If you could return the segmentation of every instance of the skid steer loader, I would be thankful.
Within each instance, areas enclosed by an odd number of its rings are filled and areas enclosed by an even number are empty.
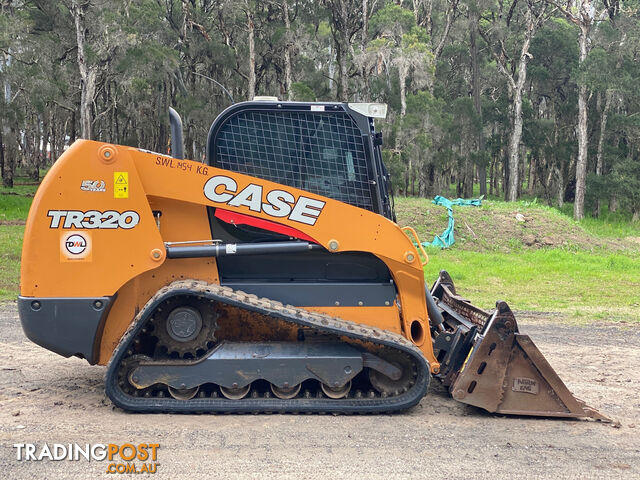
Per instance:
[[[374,119],[386,116],[386,105],[354,103],[302,103],[265,99],[234,104],[219,115],[210,128],[205,163],[183,159],[181,118],[171,110],[172,156],[129,147],[83,140],[76,141],[51,168],[35,196],[26,225],[22,261],[19,312],[24,332],[33,342],[64,356],[76,356],[106,367],[106,392],[115,405],[134,412],[307,412],[370,413],[399,411],[416,405],[427,392],[432,375],[442,381],[456,400],[502,414],[607,418],[572,395],[527,335],[520,334],[515,317],[505,302],[498,302],[494,311],[485,312],[459,296],[449,275],[442,271],[430,290],[425,287],[423,268],[428,259],[413,228],[396,225],[389,176],[381,157],[381,134],[374,131]]]

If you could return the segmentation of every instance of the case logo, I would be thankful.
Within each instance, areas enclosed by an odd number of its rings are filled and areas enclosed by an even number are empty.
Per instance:
[[[275,189],[267,192],[263,203],[263,186],[251,183],[238,192],[238,184],[234,179],[224,176],[216,176],[209,179],[204,185],[204,196],[213,202],[236,207],[247,207],[251,212],[261,213],[277,218],[287,218],[292,221],[309,225],[314,225],[319,217],[325,205],[323,201],[301,196],[296,199],[292,193],[284,190]]]

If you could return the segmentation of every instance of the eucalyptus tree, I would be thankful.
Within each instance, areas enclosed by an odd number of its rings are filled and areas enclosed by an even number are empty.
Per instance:
[[[187,156],[203,160],[208,127],[215,115],[233,99],[244,100],[262,94],[297,100],[383,101],[390,105],[383,152],[402,191],[422,195],[447,194],[454,183],[459,195],[470,196],[477,180],[483,193],[488,174],[488,194],[506,193],[511,200],[526,186],[527,193],[557,204],[581,198],[598,213],[596,198],[609,198],[609,204],[637,213],[634,182],[638,179],[640,91],[635,80],[640,76],[640,39],[635,0],[622,4],[608,0],[590,0],[596,8],[586,13],[583,0],[555,5],[553,0],[322,0],[141,0],[122,2],[111,0],[1,0],[0,5],[0,84],[5,88],[0,103],[0,164],[5,185],[11,183],[16,165],[33,175],[79,136],[166,152],[168,145],[167,107],[173,104],[183,115]],[[581,187],[582,167],[589,175],[589,182]],[[584,38],[588,54],[580,61]],[[590,159],[583,154],[585,145],[593,152]],[[582,35],[580,20],[588,29],[588,35]]]
[[[415,17],[411,11],[394,4],[389,4],[375,13],[371,19],[371,31],[375,38],[370,42],[368,50],[372,53],[378,74],[385,73],[389,79],[392,71],[397,73],[400,105],[399,117],[395,135],[395,154],[400,155],[406,154],[407,160],[407,165],[405,173],[405,192],[415,177],[415,158],[414,140],[419,133],[402,122],[407,112],[407,86],[409,82],[413,91],[430,88],[433,82],[434,66],[433,54],[427,44],[427,37],[424,31],[416,25]]]
[[[348,101],[349,97],[349,58],[353,58],[354,53],[353,41],[357,34],[363,27],[362,8],[361,10],[360,0],[322,0],[322,4],[327,8],[330,18],[331,32],[333,37],[338,67],[337,86],[337,96],[340,101]]]
[[[554,0],[546,0],[560,10],[568,20],[578,26],[579,30],[578,40],[579,50],[579,64],[583,65],[592,46],[590,35],[595,24],[605,20],[610,11],[609,3],[603,7],[599,4],[599,0],[569,0],[565,6]],[[578,89],[578,118],[577,122],[578,150],[575,175],[576,181],[574,207],[574,218],[578,220],[584,218],[584,202],[586,185],[588,154],[588,114],[589,90],[586,82],[580,81]]]
[[[549,204],[562,206],[568,189],[572,183],[572,176],[575,169],[575,127],[577,88],[575,76],[578,66],[579,53],[575,40],[576,28],[562,17],[555,17],[545,24],[533,40],[530,49],[532,56],[528,66],[528,77],[531,83],[530,96],[532,117],[524,124],[525,142],[531,150],[528,188],[530,194],[543,196]]]
[[[531,56],[529,52],[531,42],[540,26],[548,19],[551,10],[544,0],[513,0],[511,4],[501,2],[493,3],[482,13],[478,31],[490,49],[499,71],[506,80],[511,100],[510,113],[510,133],[508,145],[508,175],[505,197],[509,202],[517,200],[520,181],[519,174],[520,164],[520,147],[523,125],[522,110],[523,96],[527,75],[527,64]]]

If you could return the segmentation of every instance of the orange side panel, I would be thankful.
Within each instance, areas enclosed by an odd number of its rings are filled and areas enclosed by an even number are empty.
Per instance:
[[[26,224],[21,269],[21,295],[44,297],[85,297],[113,295],[121,285],[145,271],[158,267],[164,256],[164,247],[133,160],[124,147],[112,148],[111,163],[100,161],[99,147],[104,144],[78,140],[55,163],[44,179],[34,198]],[[90,258],[63,261],[63,236],[78,232],[89,241]],[[55,227],[56,218],[47,215],[52,212],[71,212],[96,212],[97,218],[90,216],[83,220],[88,225],[98,225],[117,228],[77,228],[77,224],[65,229],[66,217],[58,216],[59,226]],[[114,198],[114,172],[128,173],[127,198]],[[128,211],[135,212],[140,218],[134,228],[119,228],[116,216]],[[84,181],[104,182],[104,191],[87,191],[80,189]],[[150,254],[155,249],[162,251],[162,258],[154,260]]]

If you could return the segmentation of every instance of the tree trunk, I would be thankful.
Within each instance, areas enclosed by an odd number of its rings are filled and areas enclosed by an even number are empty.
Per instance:
[[[526,23],[523,41],[517,61],[516,72],[512,72],[509,67],[507,59],[502,51],[498,53],[492,49],[492,53],[499,71],[507,80],[512,104],[510,110],[510,120],[511,128],[508,146],[507,160],[506,164],[507,182],[505,190],[505,200],[512,201],[517,200],[519,185],[519,147],[521,139],[523,126],[522,111],[522,97],[527,75],[527,61],[530,56],[529,47],[537,29],[544,19],[546,5],[542,5],[539,12],[534,15],[533,6],[528,4],[526,10]],[[478,32],[491,47],[494,43],[487,33],[479,29]],[[500,40],[499,45],[504,45]]]
[[[348,91],[347,56],[347,52],[346,47],[336,42],[336,54],[338,65],[337,93],[339,100],[344,102],[348,101]]]
[[[89,2],[84,3],[80,3],[80,0],[73,0],[71,10],[74,20],[76,30],[77,50],[77,61],[80,75],[81,87],[80,114],[80,122],[81,138],[92,139],[92,126],[93,120],[92,109],[95,92],[97,73],[95,67],[87,65],[85,53],[86,29],[85,16],[89,7]]]
[[[600,127],[600,131],[597,149],[596,159],[596,175],[601,176],[603,172],[604,162],[604,154],[603,150],[608,118],[608,114],[613,96],[613,90],[607,90],[605,94],[605,101],[601,116]],[[593,216],[597,218],[601,212],[601,200],[598,198],[594,209]]]
[[[405,61],[400,61],[398,65],[398,70],[400,89],[401,112],[400,113],[401,117],[404,117],[406,114],[406,81],[408,74],[408,63]]]
[[[426,0],[427,2],[427,7],[425,23],[425,27],[430,37],[433,37],[433,6],[434,0]]]
[[[474,165],[468,155],[466,155],[465,162],[465,170],[463,182],[463,189],[462,193],[464,198],[471,198],[473,195],[474,173]]]
[[[527,192],[530,196],[534,193],[535,173],[537,166],[536,167],[537,161],[537,152],[532,152],[532,153],[529,165],[529,170],[527,186]]]
[[[348,55],[351,47],[352,48],[350,34],[350,18],[353,14],[350,10],[352,6],[349,1],[341,1],[337,2],[333,2],[332,11],[332,34],[336,49],[336,55],[338,66],[337,93],[339,101],[348,102],[348,85],[349,81],[348,74]]]
[[[43,115],[43,126],[42,131],[43,139],[41,149],[41,166],[46,167],[48,160],[47,158],[49,150],[52,148],[51,127],[51,109],[46,109]]]
[[[5,152],[2,128],[0,128],[0,177],[4,178],[5,164]]]
[[[404,190],[404,194],[405,196],[409,196],[409,192],[410,172],[410,167],[409,167],[405,170],[404,183],[405,188]]]
[[[73,144],[77,138],[77,125],[76,112],[74,111],[72,112],[71,123],[70,144]]]
[[[328,69],[328,74],[329,76],[328,83],[329,90],[332,94],[333,90],[335,73],[335,69],[334,56],[333,48],[331,42],[328,47],[329,58]]]
[[[460,0],[449,0],[446,13],[446,17],[445,24],[443,30],[440,40],[433,50],[434,58],[437,60],[440,56],[443,50],[450,31],[452,25],[455,19],[455,14],[457,10],[458,2]]]
[[[45,149],[47,139],[45,138],[46,126],[39,115],[36,115],[34,119],[36,123],[34,137],[34,141],[32,159],[33,160],[32,167],[30,174],[30,178],[36,182],[39,182],[39,171],[42,157],[41,146],[42,144]]]
[[[556,200],[556,204],[558,208],[562,208],[564,201],[564,182],[562,172],[562,170],[557,167],[554,167],[555,169],[557,181]]]
[[[286,42],[284,56],[284,74],[286,99],[290,101],[293,99],[291,90],[292,80],[291,51],[292,44],[291,33],[291,26],[289,14],[289,6],[287,0],[283,0],[283,16],[286,30],[285,37]]]
[[[420,2],[417,0],[412,0],[413,11],[415,20],[417,25],[420,25],[419,16],[419,12]]]
[[[512,83],[513,102],[512,105],[512,128],[509,143],[509,177],[507,188],[506,197],[508,201],[517,201],[519,182],[519,149],[522,133],[523,124],[522,111],[522,94],[526,81],[528,52],[531,40],[533,27],[531,25],[532,21],[530,17],[529,24],[529,31],[524,40],[521,50],[517,69],[518,77],[516,81]],[[531,12],[528,10],[528,16],[531,17]]]
[[[247,19],[248,37],[249,59],[248,88],[247,99],[252,101],[255,96],[256,92],[256,65],[255,42],[255,27],[252,14],[247,7],[246,13]]]
[[[518,184],[518,198],[521,196],[523,191],[526,171],[527,157],[528,151],[525,145],[520,145],[520,152],[521,158],[519,162],[519,176],[518,174],[520,180]]]
[[[578,154],[576,164],[576,181],[574,211],[574,219],[579,220],[584,219],[584,200],[586,185],[586,175],[588,155],[588,138],[587,134],[588,108],[588,90],[586,84],[581,84],[578,88],[578,123],[577,127],[578,135]],[[584,23],[580,25],[579,45],[580,51],[580,64],[582,65],[586,58],[588,51],[588,37],[590,25]]]
[[[478,179],[480,187],[480,195],[487,196],[486,175],[486,171],[487,167],[484,162],[484,156],[485,142],[483,128],[483,122],[481,100],[481,92],[478,54],[477,39],[478,17],[471,19],[470,32],[470,47],[472,70],[472,90],[474,105],[480,126],[477,135],[477,151],[482,155],[477,166],[478,175]]]
[[[508,166],[508,179],[506,197],[506,201],[516,201],[519,181],[518,175],[519,171],[519,148],[523,125],[522,114],[522,88],[515,87],[514,95],[512,105],[512,128],[509,141]]]
[[[367,47],[368,41],[368,29],[369,13],[368,0],[362,0],[362,9],[363,25],[361,39],[361,50],[363,55]],[[362,68],[363,98],[364,101],[369,101],[371,97],[369,82],[369,67],[367,66],[367,62],[363,62]]]
[[[49,117],[50,121],[50,150],[47,157],[45,157],[45,166],[51,165],[54,159],[57,158],[57,144],[58,138],[56,130],[58,118],[56,114],[55,106],[52,106]]]
[[[493,159],[492,158],[490,162],[489,173],[489,195],[493,195],[494,193],[494,163],[495,163]]]
[[[16,163],[15,160],[17,154],[17,150],[15,138],[15,130],[12,128],[5,127],[3,138],[4,152],[3,150],[4,160],[4,168],[2,172],[2,182],[4,187],[9,188],[13,188],[14,184],[13,180]]]
[[[410,187],[411,189],[411,195],[415,197],[415,178],[413,170],[413,160],[412,155],[409,155],[408,171]]]

